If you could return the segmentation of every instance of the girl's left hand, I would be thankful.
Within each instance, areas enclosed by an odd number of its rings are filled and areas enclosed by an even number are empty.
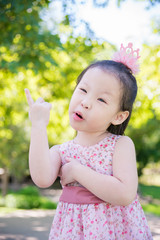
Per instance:
[[[80,165],[81,165],[77,160],[70,158],[68,160],[67,158],[67,163],[62,166],[60,170],[60,175],[59,173],[61,180],[61,185],[64,186],[70,183],[72,183],[76,181],[75,176],[75,167],[79,166]]]

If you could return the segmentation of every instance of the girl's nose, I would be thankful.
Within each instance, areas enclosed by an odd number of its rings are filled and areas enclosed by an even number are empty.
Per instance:
[[[90,109],[91,107],[91,103],[87,100],[83,100],[81,103],[81,105],[83,108]]]

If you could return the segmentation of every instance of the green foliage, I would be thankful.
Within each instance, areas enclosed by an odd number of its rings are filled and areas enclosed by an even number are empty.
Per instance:
[[[28,195],[37,196],[35,197],[40,196],[40,194],[38,188],[34,186],[27,186],[23,188],[18,191],[17,194],[26,195]]]
[[[45,197],[41,197],[39,192],[37,188],[32,186],[27,186],[29,187],[22,188],[21,190],[7,194],[4,201],[1,205],[6,207],[9,208],[28,209],[38,208],[41,209],[56,209],[57,205],[57,204],[51,201]]]
[[[138,175],[140,176],[142,173],[144,167],[150,162],[158,162],[160,159],[160,141],[159,137],[160,133],[159,124],[160,126],[160,120],[155,117],[151,119],[150,119],[139,127],[139,128],[134,127],[134,125],[128,127],[129,136],[131,137],[135,144],[136,152],[138,167]]]
[[[150,162],[158,162],[160,159],[160,130],[159,126],[160,122],[160,109],[159,105],[160,87],[159,89],[160,81],[159,77],[160,73],[159,63],[160,61],[160,56],[159,45],[152,47],[144,45],[141,54],[141,69],[140,73],[137,78],[138,86],[138,95],[135,103],[133,112],[129,126],[126,132],[133,140],[135,144],[138,164],[138,172],[140,176],[144,167]]]
[[[13,194],[8,194],[5,198],[5,206],[11,208],[19,208],[26,209],[39,208],[40,204],[39,197],[33,196],[19,195],[12,193]]]
[[[32,69],[36,72],[41,71],[47,68],[45,61],[51,61],[52,65],[56,64],[54,60],[51,56],[51,52],[48,51],[48,48],[54,48],[55,45],[61,47],[60,41],[58,36],[54,36],[47,32],[45,34],[41,34],[40,30],[40,26],[41,20],[39,14],[42,8],[46,6],[49,2],[48,0],[32,1],[30,0],[26,1],[14,0],[8,0],[6,1],[1,1],[0,4],[1,11],[0,18],[0,29],[4,30],[4,34],[0,36],[0,40],[1,48],[0,47],[1,57],[0,61],[1,63],[1,68],[7,71],[13,72],[18,72],[19,68],[27,68]]]

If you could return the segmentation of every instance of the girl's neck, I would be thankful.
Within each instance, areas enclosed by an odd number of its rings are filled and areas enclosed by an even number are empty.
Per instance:
[[[91,146],[96,144],[102,140],[106,137],[110,135],[110,133],[109,132],[101,133],[91,133],[81,132],[77,132],[77,135],[74,140],[75,142],[76,143],[83,146]]]

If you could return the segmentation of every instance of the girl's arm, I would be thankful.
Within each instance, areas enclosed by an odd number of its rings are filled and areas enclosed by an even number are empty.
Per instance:
[[[37,186],[42,188],[46,188],[52,185],[56,179],[58,175],[61,164],[61,160],[57,149],[57,146],[55,146],[50,149],[49,149],[47,136],[47,132],[46,127],[45,127],[41,125],[39,126],[32,126],[31,134],[31,138],[29,154],[29,167],[31,176],[33,181]]]
[[[134,199],[136,195],[138,182],[135,151],[134,145],[130,138],[123,136],[117,141],[113,158],[113,176],[106,175],[98,173],[90,168],[82,165],[76,161],[72,160],[68,163],[62,167],[61,173],[62,177],[62,185],[65,185],[72,181],[76,181],[78,182],[90,191],[95,195],[101,199],[114,205],[120,205],[124,206],[130,204]]]
[[[32,179],[37,186],[42,187],[48,187],[56,180],[60,167],[61,163],[59,154],[56,146],[51,148],[49,151],[49,148],[47,134],[47,130],[46,128],[48,124],[51,106],[50,104],[46,102],[41,98],[39,98],[35,103],[33,100],[28,89],[25,90],[27,98],[27,99],[29,106],[29,111],[30,119],[32,123],[31,133],[31,137],[29,155],[29,164],[30,172]]]

